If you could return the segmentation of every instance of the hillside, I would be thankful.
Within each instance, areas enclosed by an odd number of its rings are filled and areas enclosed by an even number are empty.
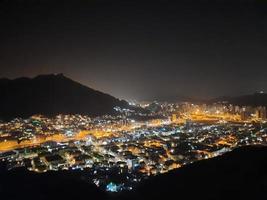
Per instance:
[[[207,200],[244,199],[267,199],[267,147],[243,147],[234,151],[212,159],[200,161],[169,173],[151,178],[141,184],[132,195],[125,195],[123,199],[131,200],[138,199],[151,199],[155,200],[160,199],[203,199]]]
[[[267,94],[265,93],[253,93],[255,94],[250,94],[241,96],[233,97],[221,97],[210,100],[210,102],[222,102],[224,101],[235,105],[246,106],[267,106]]]
[[[58,199],[70,200],[77,199],[77,200],[85,198],[89,200],[92,199],[92,200],[96,199],[103,200],[107,199],[107,194],[99,190],[96,186],[91,184],[82,176],[81,172],[77,171],[70,171],[50,172],[42,174],[39,174],[27,171],[24,169],[20,169],[13,171],[5,171],[2,166],[0,170],[0,193],[1,199],[20,200],[60,200]]]
[[[126,101],[122,101],[111,96],[87,87],[66,77],[61,74],[56,75],[41,75],[32,79],[28,78],[20,78],[12,80],[6,79],[0,79],[0,119],[11,119],[15,117],[28,117],[35,114],[41,114],[51,116],[58,114],[84,114],[94,116],[108,114],[112,114],[115,112],[113,108],[116,106],[123,107],[128,107],[128,103]]]

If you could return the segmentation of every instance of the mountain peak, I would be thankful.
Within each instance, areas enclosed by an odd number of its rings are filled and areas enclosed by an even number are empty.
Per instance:
[[[51,74],[44,74],[38,75],[34,78],[45,78],[43,77],[48,78],[54,77],[53,78],[57,77],[58,78],[63,77],[68,78],[62,73],[53,73]]]
[[[79,83],[61,74],[54,74],[40,75],[33,78],[18,78],[13,80],[5,79],[1,79],[0,84],[0,92],[1,96],[0,103],[0,118],[5,119],[11,119],[17,117],[29,117],[32,115],[37,114],[48,115],[48,116],[60,114],[82,114],[91,116],[95,116],[109,114],[114,114],[114,109],[113,108],[117,106],[126,108],[129,104],[125,101],[122,101],[112,96],[90,88]]]

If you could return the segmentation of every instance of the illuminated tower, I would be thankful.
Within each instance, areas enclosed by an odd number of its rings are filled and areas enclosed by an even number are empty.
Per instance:
[[[255,113],[257,118],[260,119],[264,120],[265,118],[266,120],[266,108],[264,107],[259,107],[257,108],[256,109],[256,113]]]
[[[177,120],[177,115],[176,114],[172,114],[171,122],[172,120],[172,122],[176,122]]]
[[[266,107],[262,107],[260,113],[260,118],[263,120],[267,119],[266,118]]]

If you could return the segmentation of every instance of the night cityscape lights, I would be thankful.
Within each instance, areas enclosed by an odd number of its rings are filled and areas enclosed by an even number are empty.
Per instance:
[[[118,192],[124,190],[132,190],[141,181],[149,177],[169,171],[199,160],[211,158],[245,145],[266,144],[267,138],[266,107],[261,107],[239,106],[222,103],[209,105],[203,104],[181,103],[176,104],[152,102],[136,103],[136,105],[150,110],[149,114],[144,114],[125,109],[115,108],[120,114],[116,116],[105,116],[93,118],[80,115],[59,115],[52,118],[36,115],[26,119],[17,118],[8,122],[0,122],[0,160],[6,163],[9,170],[20,167],[24,167],[37,173],[44,173],[51,170],[83,170],[88,181],[109,192]]]

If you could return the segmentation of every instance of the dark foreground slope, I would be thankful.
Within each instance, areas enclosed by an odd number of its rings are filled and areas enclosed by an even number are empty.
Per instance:
[[[244,199],[267,199],[267,147],[245,147],[216,158],[202,161],[192,164],[166,174],[150,178],[144,182],[138,187],[132,191],[121,194],[112,195],[105,193],[89,183],[85,176],[86,171],[70,171],[52,172],[41,174],[37,174],[24,170],[6,171],[0,168],[0,199],[19,200],[47,199],[46,200],[70,199],[81,200],[79,199],[116,200],[143,200],[190,199],[198,200],[203,199],[207,200]]]
[[[61,74],[56,75],[44,75],[38,76],[32,79],[26,78],[21,78],[13,80],[5,79],[0,79],[0,118],[5,119],[11,119],[15,117],[28,117],[35,114],[41,114],[49,116],[60,114],[84,114],[92,116],[108,114],[114,114],[114,106],[124,107],[128,107],[128,103],[126,101],[122,101],[111,96],[84,86],[68,78]]]
[[[120,197],[123,199],[151,199],[155,200],[160,199],[203,199],[208,200],[245,199],[267,199],[267,147],[245,147],[233,151],[222,156],[213,159],[201,161],[166,174],[154,177],[146,181],[130,196]]]
[[[0,198],[4,200],[70,200],[79,200],[83,199],[94,200],[104,200],[108,199],[107,194],[99,190],[96,186],[89,183],[83,176],[81,172],[68,171],[52,172],[41,174],[34,173],[21,169],[14,171],[6,171],[2,169],[0,173]]]

